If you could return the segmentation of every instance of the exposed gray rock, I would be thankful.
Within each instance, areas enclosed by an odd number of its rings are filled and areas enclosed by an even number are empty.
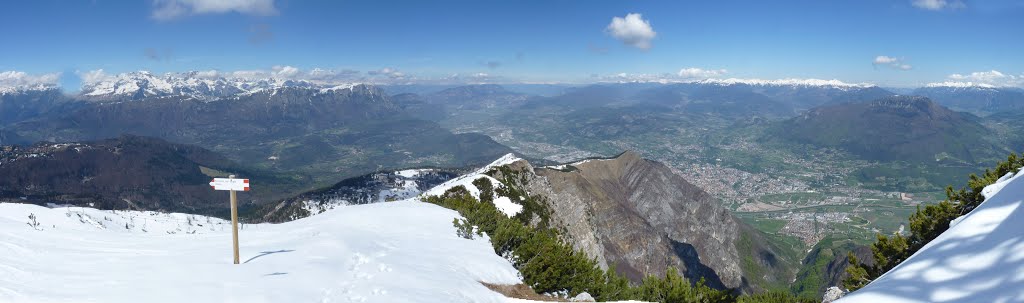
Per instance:
[[[596,301],[590,294],[586,292],[582,292],[570,300],[572,302],[596,302]]]
[[[823,297],[822,303],[829,303],[837,300],[843,297],[846,294],[841,289],[835,286],[832,286],[827,289]]]

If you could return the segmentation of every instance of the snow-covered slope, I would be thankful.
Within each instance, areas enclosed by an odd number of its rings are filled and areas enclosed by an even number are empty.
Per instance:
[[[998,182],[985,188],[983,192],[987,199],[975,210],[959,219],[946,231],[905,261],[864,288],[850,294],[837,302],[847,303],[910,302],[1024,302],[1024,206],[1024,172],[1013,177],[1005,176]]]
[[[496,188],[503,186],[500,181],[485,174],[491,169],[522,160],[513,154],[509,153],[487,165],[471,173],[459,177],[444,183],[429,190],[423,193],[423,195],[432,196],[439,196],[443,194],[448,190],[457,186],[461,186],[465,187],[473,197],[479,199],[480,191],[472,182],[482,178],[490,180],[492,185]],[[496,195],[494,201],[495,206],[506,215],[510,217],[514,216],[522,211],[523,206],[513,202],[509,198]]]
[[[59,88],[55,85],[37,84],[36,85],[14,86],[6,86],[0,85],[0,95],[13,94],[23,94],[28,92],[39,91],[43,91],[57,89]]]
[[[478,281],[501,284],[521,283],[517,271],[504,259],[495,255],[486,237],[469,240],[457,236],[452,222],[458,213],[430,204],[409,200],[396,202],[344,207],[320,215],[282,224],[245,225],[240,233],[241,259],[245,264],[231,265],[231,233],[222,220],[193,216],[121,211],[115,212],[78,208],[48,208],[31,205],[0,203],[0,302],[506,302],[506,298],[482,286]],[[37,225],[31,225],[30,215],[36,218]]]
[[[95,100],[135,100],[154,97],[164,97],[179,96],[203,100],[213,100],[221,98],[294,87],[316,89],[322,92],[350,89],[356,85],[352,83],[336,84],[321,84],[303,80],[296,80],[273,78],[262,79],[230,78],[207,75],[201,72],[169,73],[162,75],[156,75],[146,71],[119,74],[101,78],[83,84],[81,95],[85,98]]]

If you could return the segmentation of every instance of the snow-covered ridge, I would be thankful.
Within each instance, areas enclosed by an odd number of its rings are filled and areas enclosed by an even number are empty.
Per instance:
[[[480,199],[480,191],[472,182],[482,178],[487,179],[497,188],[503,186],[500,181],[486,174],[490,169],[510,164],[522,159],[510,153],[503,156],[489,164],[480,168],[473,172],[448,181],[429,190],[422,194],[426,196],[440,196],[450,189],[459,186],[463,186],[476,199]],[[494,201],[495,206],[506,215],[510,217],[514,216],[523,210],[523,206],[514,202],[509,198],[496,195]]]
[[[48,208],[25,204],[12,204],[4,206],[5,211],[0,213],[0,220],[24,221],[28,226],[39,231],[60,230],[92,231],[103,230],[109,232],[171,234],[201,234],[226,231],[229,226],[230,222],[221,219],[204,216],[179,213],[165,213],[150,211],[130,211],[100,210],[92,208],[67,206],[52,206]],[[19,218],[18,214],[25,215]]]
[[[930,88],[966,88],[989,89],[993,89],[998,87],[993,85],[984,83],[968,82],[961,82],[948,81],[944,82],[927,83],[925,87]]]
[[[862,289],[854,292],[838,301],[843,303],[910,302],[1021,302],[1024,298],[1024,232],[1024,174],[1019,172],[1015,176],[1008,174],[982,190],[986,200],[970,213],[952,222],[949,229],[927,244],[912,256]]]
[[[574,162],[563,164],[547,166],[544,166],[544,168],[547,168],[559,170],[563,170],[568,169],[569,166],[575,166],[584,164],[590,162],[595,161],[603,161],[612,160],[615,158],[589,158]]]
[[[672,84],[693,84],[726,86],[737,85],[766,86],[773,86],[782,87],[786,86],[795,87],[826,87],[840,89],[851,89],[877,87],[877,85],[869,83],[849,83],[834,79],[828,80],[808,78],[808,79],[795,78],[777,79],[771,80],[751,78],[750,79],[740,78],[728,78],[724,79],[714,78],[710,78],[698,80],[692,79],[683,79],[657,78],[655,79],[642,79],[615,81],[610,81],[610,83],[649,83]]]
[[[55,90],[60,88],[56,85],[44,84],[35,84],[33,85],[11,86],[0,86],[0,95],[25,93],[27,92],[36,91]]]
[[[371,174],[372,181],[367,184],[363,184],[357,189],[348,186],[334,189],[329,193],[309,197],[297,202],[306,213],[296,213],[289,217],[290,221],[323,213],[333,209],[356,205],[405,200],[415,198],[424,191],[439,183],[431,180],[439,171],[435,169],[409,169],[386,173],[382,172]]]
[[[36,75],[32,75],[24,72],[16,71],[0,71],[0,95],[12,93],[19,93],[29,91],[35,91],[53,89],[58,87],[57,83],[60,77],[60,73],[55,73]]]
[[[828,80],[818,79],[805,79],[793,78],[769,80],[761,79],[752,79],[728,78],[726,79],[707,79],[694,82],[694,83],[724,85],[724,86],[741,84],[757,86],[801,86],[810,87],[814,86],[823,87],[850,88],[867,88],[877,86],[869,83],[848,83],[835,79]]]
[[[81,95],[87,98],[96,99],[137,99],[153,97],[182,96],[202,100],[213,100],[226,97],[237,96],[294,87],[316,89],[323,93],[340,90],[350,90],[359,83],[318,83],[306,80],[296,80],[280,78],[265,78],[261,79],[247,78],[226,78],[202,72],[169,73],[158,75],[145,71],[119,74],[111,76],[101,76],[83,83]]]

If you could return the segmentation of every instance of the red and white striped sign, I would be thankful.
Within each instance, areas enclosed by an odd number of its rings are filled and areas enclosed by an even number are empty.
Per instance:
[[[243,179],[221,178],[215,178],[208,184],[215,190],[223,190],[246,191],[250,191],[249,179]]]

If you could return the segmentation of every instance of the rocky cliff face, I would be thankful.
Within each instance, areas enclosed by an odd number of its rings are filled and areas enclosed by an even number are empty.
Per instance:
[[[551,213],[550,220],[576,248],[597,259],[603,267],[614,266],[617,271],[636,281],[648,275],[664,275],[666,270],[675,269],[693,281],[703,278],[710,287],[748,290],[760,288],[749,281],[785,281],[790,273],[782,267],[780,261],[761,236],[740,222],[708,194],[675,174],[665,165],[641,158],[637,153],[628,152],[611,159],[588,160],[556,167],[535,168],[524,161],[513,163],[511,168],[528,172],[524,186],[531,194],[545,196]],[[747,279],[754,271],[764,276]],[[758,268],[745,268],[745,264]]]

